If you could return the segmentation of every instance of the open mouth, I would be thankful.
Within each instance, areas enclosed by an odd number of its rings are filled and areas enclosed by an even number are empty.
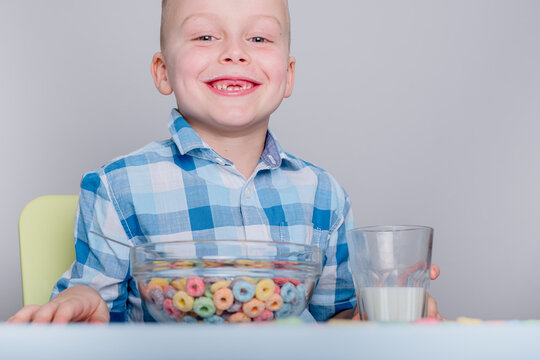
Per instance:
[[[221,95],[236,96],[250,94],[261,84],[249,79],[225,78],[221,78],[219,79],[214,79],[205,83],[215,92]]]

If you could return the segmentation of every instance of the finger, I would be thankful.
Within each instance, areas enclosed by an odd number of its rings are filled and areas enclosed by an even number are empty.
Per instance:
[[[110,319],[110,313],[108,308],[105,302],[103,301],[102,301],[95,312],[94,312],[88,321],[92,323],[109,323]]]
[[[36,312],[40,309],[40,305],[28,305],[26,306],[25,306],[15,314],[8,319],[7,322],[10,323],[19,323],[30,322]]]
[[[431,296],[428,297],[428,302],[427,317],[430,318],[439,318],[440,314],[439,316],[438,310],[437,303],[433,297]]]
[[[80,311],[76,302],[69,301],[65,301],[59,305],[51,320],[52,323],[58,324],[67,323],[71,321],[77,321],[77,316]]]
[[[37,312],[35,312],[31,320],[32,322],[37,323],[50,323],[58,307],[58,306],[57,302],[52,301],[42,306],[41,307]]]
[[[436,265],[431,265],[430,272],[430,276],[432,281],[433,280],[437,279],[440,274],[440,268]]]

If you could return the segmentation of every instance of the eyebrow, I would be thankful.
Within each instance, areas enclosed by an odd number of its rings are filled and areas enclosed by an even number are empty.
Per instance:
[[[187,23],[191,21],[193,21],[199,18],[211,18],[215,19],[217,18],[216,14],[200,12],[202,13],[198,13],[192,14],[188,16],[182,21],[181,26],[183,26]],[[263,18],[272,20],[276,22],[280,28],[281,29],[282,29],[282,25],[278,18],[272,15],[268,15],[261,14],[257,15],[253,15],[249,17],[252,18]]]

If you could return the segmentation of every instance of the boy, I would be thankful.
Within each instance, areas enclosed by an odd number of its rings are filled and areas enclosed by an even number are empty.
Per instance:
[[[328,173],[284,152],[268,128],[269,118],[283,100],[291,95],[294,81],[295,59],[289,55],[290,37],[289,13],[286,0],[171,0],[163,2],[161,38],[161,51],[154,56],[151,67],[153,79],[158,90],[164,95],[175,94],[178,109],[173,109],[169,120],[170,140],[153,143],[129,155],[119,158],[83,176],[75,230],[76,261],[55,286],[52,300],[44,306],[26,306],[9,321],[59,322],[76,321],[102,322],[115,321],[140,321],[144,319],[139,292],[129,273],[129,247],[140,243],[178,239],[260,239],[310,243],[322,248],[324,256],[323,273],[313,294],[309,309],[315,320],[323,321],[337,314],[351,319],[356,300],[349,268],[345,232],[353,227],[349,197]],[[93,231],[121,240],[127,247],[108,242],[90,232]]]

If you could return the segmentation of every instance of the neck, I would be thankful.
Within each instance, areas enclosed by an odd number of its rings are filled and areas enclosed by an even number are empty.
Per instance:
[[[197,124],[190,124],[201,138],[217,153],[224,158],[234,163],[236,169],[247,179],[252,175],[260,159],[264,149],[267,131],[268,121],[263,124],[264,125],[248,131],[243,131],[227,133],[212,131],[204,127]]]

